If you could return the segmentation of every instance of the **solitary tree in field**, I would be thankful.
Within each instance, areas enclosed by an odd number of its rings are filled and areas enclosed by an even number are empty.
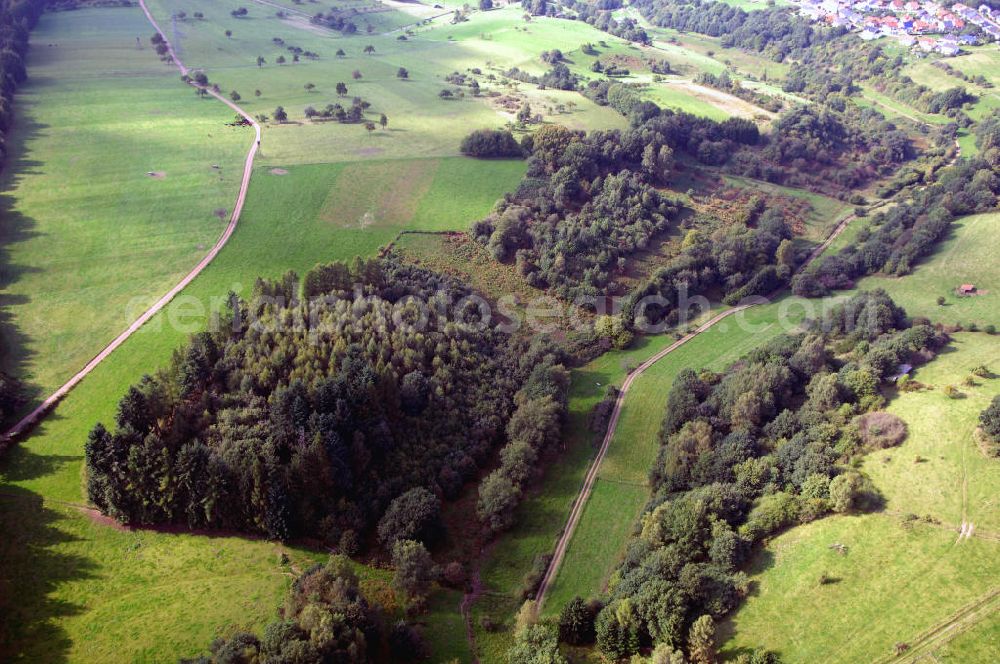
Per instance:
[[[352,72],[352,78],[355,80],[359,80],[362,78],[362,74],[359,69],[358,71],[357,69]]]
[[[336,92],[339,96],[346,96],[348,89],[345,83],[341,82],[337,82],[336,87],[335,86]]]
[[[286,112],[282,106],[278,106],[275,110],[273,114],[274,120],[277,122],[282,123],[286,121],[288,116]]]
[[[364,47],[363,52],[368,55],[373,55],[375,51],[375,47],[373,45],[369,44]]]
[[[308,92],[310,92],[315,89],[316,85],[311,82],[307,82],[304,86],[304,89]]]
[[[387,117],[384,113],[380,115],[379,123],[383,130],[387,128],[388,123],[388,119]]]
[[[201,12],[193,12],[193,17],[198,20],[203,20],[205,15]]]
[[[263,94],[262,93],[260,89],[256,89],[254,93],[255,97],[259,97]]]
[[[516,117],[519,124],[526,124],[530,121],[531,117],[531,109],[530,104],[526,103],[519,109]]]
[[[231,39],[233,33],[232,30],[227,29],[225,32],[225,35],[226,37]]]
[[[262,57],[264,56],[257,56],[256,63],[259,68],[261,68],[266,62],[266,60]]]
[[[241,96],[236,90],[232,90],[230,94],[230,98],[235,102],[239,102],[241,100]]]
[[[281,65],[285,63],[286,61],[285,56],[281,55],[277,57],[276,62],[277,64]]]
[[[371,123],[370,121],[365,123],[365,128],[368,132],[370,137],[372,133],[376,129],[376,125],[372,122]]]
[[[404,67],[399,67],[397,73],[397,77],[401,79],[408,79],[409,74],[408,70]]]
[[[346,55],[345,51],[342,49],[337,49],[336,54],[335,52],[336,57],[341,58],[345,57]]]

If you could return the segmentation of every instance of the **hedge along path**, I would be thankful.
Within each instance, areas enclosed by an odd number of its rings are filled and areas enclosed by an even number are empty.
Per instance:
[[[255,158],[261,142],[261,127],[248,112],[210,88],[199,86],[193,82],[188,82],[192,87],[204,89],[206,93],[228,106],[249,123],[255,129],[255,139],[247,154],[241,184],[229,223],[215,244],[205,257],[172,288],[144,312],[121,333],[106,346],[77,373],[4,434],[0,447],[6,446],[14,439],[28,431],[49,413],[58,402],[150,319],[164,308],[171,300],[194,280],[214,259],[229,240],[236,228],[245,202]],[[144,0],[139,0],[139,4],[155,31],[164,39],[170,58],[185,77],[190,71],[177,56],[172,46],[150,12]]]
[[[640,365],[627,376],[619,392],[609,421],[607,430],[597,455],[589,468],[580,492],[575,500],[566,524],[556,546],[554,553],[536,594],[535,612],[540,612],[546,598],[547,591],[556,577],[563,558],[591,494],[601,466],[612,441],[625,400],[632,383],[655,363],[726,318],[769,300],[765,298],[756,298],[755,301],[732,308],[718,314],[691,332],[648,359]],[[800,273],[825,252],[839,235],[858,217],[852,212],[845,216],[823,242],[814,249],[798,269]],[[872,207],[881,207],[884,202]]]

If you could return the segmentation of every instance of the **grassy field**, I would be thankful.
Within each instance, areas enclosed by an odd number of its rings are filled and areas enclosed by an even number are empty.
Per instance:
[[[177,300],[89,376],[27,440],[9,450],[0,465],[4,617],[4,653],[19,652],[24,661],[164,661],[201,652],[220,629],[258,628],[271,617],[291,578],[292,570],[279,564],[279,545],[244,538],[122,531],[94,521],[80,509],[82,448],[88,430],[97,420],[111,422],[119,394],[144,373],[164,364],[189,333],[202,328],[208,313],[230,289],[245,293],[258,275],[275,277],[289,268],[302,273],[316,263],[373,253],[405,227],[463,229],[490,209],[495,199],[518,182],[524,165],[519,162],[475,162],[453,157],[373,166],[376,177],[360,178],[353,164],[282,165],[287,174],[276,175],[267,163],[256,170],[241,225],[221,255]],[[80,270],[91,270],[78,254],[104,267],[84,291],[115,304],[101,289],[104,280],[144,303],[166,288],[167,276],[141,284],[129,282],[164,264],[168,254],[152,252],[153,246],[176,243],[176,255],[193,263],[221,229],[211,207],[230,203],[235,191],[235,166],[246,146],[243,134],[218,139],[229,155],[206,139],[203,132],[222,132],[230,114],[194,97],[145,50],[137,56],[106,47],[119,41],[134,49],[134,35],[150,32],[137,10],[115,9],[47,15],[33,38],[59,45],[39,50],[39,70],[30,62],[33,83],[25,87],[23,116],[48,112],[46,123],[15,145],[11,171],[11,203],[46,211],[33,238],[27,223],[18,244],[9,245],[14,265],[42,267],[14,284],[73,282],[76,291],[51,298],[41,286],[23,306],[38,307],[38,325],[54,336],[66,328],[98,332],[91,320],[75,320],[73,297],[99,310],[80,295]],[[362,200],[376,200],[365,192],[395,190],[393,213],[371,226],[352,225],[344,192],[352,189]],[[166,114],[164,134],[140,130],[154,121],[142,117],[132,129],[121,119],[148,109]],[[300,569],[324,555],[291,549],[292,562]],[[148,79],[129,76],[120,63],[149,68]],[[40,228],[57,214],[79,214],[57,226]],[[429,632],[436,642],[450,627],[435,621]],[[48,237],[48,252],[36,245],[30,255],[22,245]],[[180,213],[204,208],[206,219],[191,220]],[[210,171],[211,178],[184,173],[195,165]],[[77,156],[57,149],[59,141],[80,148]],[[70,370],[67,359],[47,358],[53,367]],[[21,330],[33,323],[21,313],[14,319]],[[154,168],[167,172],[161,181],[144,175]],[[413,172],[422,174],[420,187],[408,186]],[[102,62],[116,76],[97,77]],[[212,163],[221,165],[224,180],[219,184]],[[90,220],[89,234],[73,226]],[[57,78],[64,65],[71,82]],[[77,104],[80,124],[68,113]],[[459,657],[462,640],[449,646]],[[113,141],[119,135],[135,139],[130,143]],[[126,184],[108,191],[116,177]],[[453,597],[442,595],[443,604],[457,604]],[[79,71],[59,58],[80,62]],[[150,187],[171,187],[172,195]],[[94,189],[85,195],[88,176]]]
[[[956,545],[954,532],[924,524],[907,525],[898,518],[881,514],[827,518],[793,529],[774,539],[756,558],[752,571],[752,594],[729,622],[722,625],[723,652],[729,655],[743,648],[762,646],[777,652],[786,663],[808,662],[843,663],[870,662],[890,654],[895,643],[906,642],[994,588],[1000,568],[996,542],[974,538]],[[966,664],[986,664],[995,660],[991,657],[959,660]],[[829,547],[834,543],[846,544],[848,553],[844,556]],[[820,586],[819,579],[824,573],[838,581]]]
[[[889,654],[895,642],[909,642],[996,587],[999,566],[996,499],[1000,470],[995,460],[982,457],[972,437],[979,412],[1000,389],[1000,379],[978,379],[976,387],[962,387],[963,399],[945,398],[941,388],[947,384],[960,385],[974,366],[1000,364],[1000,343],[988,335],[963,333],[937,359],[917,370],[914,377],[932,389],[895,396],[887,409],[906,420],[910,434],[901,447],[869,454],[862,466],[886,498],[886,512],[861,516],[829,518],[793,529],[771,541],[757,556],[752,572],[755,590],[726,627],[728,651],[759,645],[778,651],[785,662],[867,662]],[[995,619],[976,626],[950,644],[936,646],[937,661],[994,662],[996,635]],[[979,535],[956,543],[958,525],[967,519],[975,523]],[[849,552],[844,557],[828,547],[834,543],[846,544]],[[838,581],[821,586],[817,581],[824,572]],[[906,514],[932,517],[934,522],[908,520]]]
[[[85,10],[44,16],[31,38],[34,45],[29,56],[30,78],[17,94],[17,123],[6,144],[11,157],[5,165],[0,200],[4,215],[0,239],[5,254],[0,301],[8,318],[1,331],[8,371],[23,377],[38,394],[50,392],[72,375],[139,314],[130,305],[133,299],[162,294],[200,260],[225,227],[213,211],[231,206],[238,187],[242,160],[253,133],[224,126],[232,114],[217,103],[203,102],[179,89],[175,74],[161,66],[148,47],[136,50],[135,35],[148,33],[148,24],[139,10]]]
[[[1000,268],[995,259],[997,227],[1000,222],[1000,213],[987,213],[963,218],[953,224],[949,234],[938,246],[932,254],[917,265],[912,274],[901,278],[878,276],[866,277],[858,282],[858,289],[884,288],[912,316],[924,316],[934,321],[949,324],[962,323],[966,325],[971,323],[1000,325]],[[962,283],[972,283],[978,287],[980,294],[972,297],[958,297],[954,291]],[[947,303],[940,307],[936,302],[939,296],[944,297]]]
[[[341,165],[307,165],[288,168],[288,175],[276,176],[263,169],[256,171],[240,229],[214,263],[161,315],[153,320],[85,380],[28,439],[9,451],[0,467],[2,493],[17,493],[21,500],[0,500],[0,517],[33,546],[6,552],[2,563],[16,581],[15,598],[29,593],[39,601],[27,604],[19,621],[25,631],[14,641],[30,655],[38,648],[54,648],[73,661],[106,661],[161,660],[195,652],[210,640],[215,630],[230,625],[257,626],[269,616],[290,578],[276,570],[276,545],[261,541],[227,538],[223,547],[232,557],[219,559],[220,540],[192,535],[130,534],[95,525],[75,509],[59,502],[80,503],[82,448],[88,429],[97,421],[111,422],[117,399],[127,385],[151,369],[163,365],[188,333],[203,328],[207,311],[220,304],[229,289],[246,292],[257,275],[276,277],[288,268],[303,272],[318,262],[369,254],[395,237],[400,227],[344,228],[323,219],[320,213],[348,167]],[[505,186],[511,170],[506,162],[474,162],[466,170],[499,169],[493,178],[475,174],[466,186]],[[160,564],[172,550],[190,550],[186,565]],[[59,635],[58,641],[44,642],[30,637],[40,629]],[[199,625],[180,630],[172,617],[184,614]],[[136,540],[143,551],[156,552],[155,560],[129,553]],[[244,607],[250,589],[259,600],[251,612]],[[472,219],[451,219],[452,228],[465,228]],[[35,504],[27,519],[22,503]],[[445,227],[444,214],[437,218],[438,226]],[[143,633],[142,639],[131,640],[131,633]],[[42,660],[57,659],[49,650]],[[117,618],[113,625],[106,624],[109,616]],[[486,204],[475,216],[489,211]],[[492,193],[479,198],[492,201]]]
[[[983,531],[1000,533],[1000,510],[996,501],[1000,491],[1000,463],[981,454],[975,444],[974,430],[978,425],[978,415],[1000,391],[1000,380],[975,378],[975,386],[962,384],[976,366],[982,365],[1000,371],[1000,340],[985,334],[962,333],[957,336],[948,351],[931,363],[916,370],[913,377],[931,389],[903,393],[894,398],[888,410],[904,419],[909,427],[909,437],[902,447],[866,457],[864,468],[885,495],[887,510],[932,516],[946,524],[956,526],[969,520]],[[962,392],[962,398],[950,399],[943,394],[943,388],[951,383]]]

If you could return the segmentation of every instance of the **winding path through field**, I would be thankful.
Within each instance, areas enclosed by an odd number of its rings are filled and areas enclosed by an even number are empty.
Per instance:
[[[133,323],[106,346],[78,372],[9,430],[4,434],[2,444],[7,444],[33,427],[67,394],[103,361],[164,307],[208,266],[226,244],[235,230],[244,205],[255,159],[261,140],[261,128],[251,115],[231,101],[206,86],[205,92],[225,104],[246,120],[255,129],[255,139],[246,157],[240,189],[228,225],[208,254],[172,288],[137,318]],[[184,76],[190,71],[177,56],[172,46],[146,6],[145,0],[139,0],[139,4],[149,21],[166,43],[169,56]],[[191,82],[192,87],[201,87]]]

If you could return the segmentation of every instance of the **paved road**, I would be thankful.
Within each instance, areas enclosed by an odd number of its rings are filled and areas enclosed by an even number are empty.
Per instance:
[[[7,444],[33,427],[67,394],[125,341],[163,308],[207,267],[226,244],[235,230],[243,208],[252,172],[254,161],[261,139],[261,129],[258,123],[244,110],[228,99],[206,87],[208,94],[225,104],[249,122],[255,131],[255,139],[246,157],[242,181],[229,223],[219,239],[208,253],[187,275],[141,315],[92,359],[85,366],[6,433],[1,443]],[[189,70],[177,56],[165,35],[149,11],[144,0],[138,1],[153,27],[166,41],[170,57],[183,74],[188,74]]]

